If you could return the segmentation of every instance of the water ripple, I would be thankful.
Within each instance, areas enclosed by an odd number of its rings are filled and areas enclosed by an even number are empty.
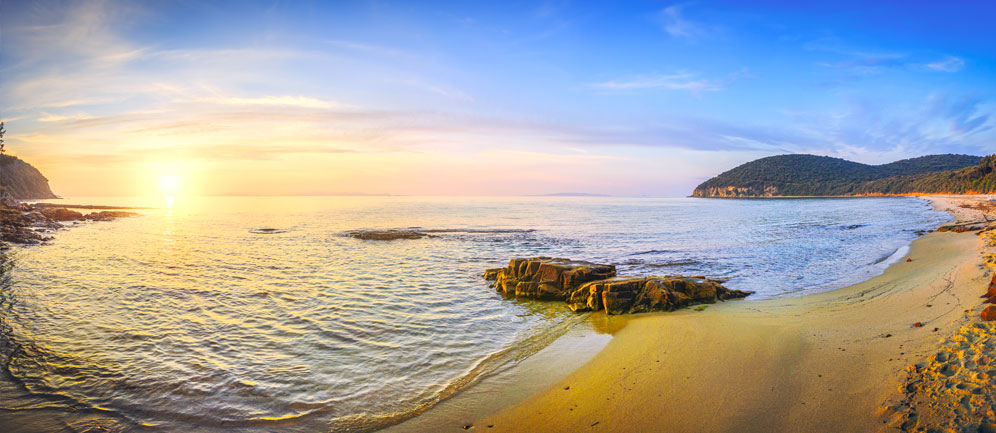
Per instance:
[[[480,277],[482,269],[504,265],[510,257],[547,255],[614,263],[631,274],[690,273],[729,278],[731,288],[754,290],[762,297],[841,287],[880,270],[881,261],[913,239],[914,232],[945,220],[914,199],[752,201],[617,199],[553,200],[394,198],[216,198],[169,215],[158,214],[66,230],[50,245],[17,250],[12,283],[0,287],[0,360],[13,384],[0,386],[0,399],[16,410],[90,414],[67,423],[92,428],[95,417],[113,418],[99,426],[118,432],[149,424],[162,431],[218,430],[283,431],[363,430],[411,416],[510,361],[527,355],[579,319],[558,303],[503,301]],[[369,242],[339,236],[363,228],[374,230],[411,230],[433,236],[421,239]]]

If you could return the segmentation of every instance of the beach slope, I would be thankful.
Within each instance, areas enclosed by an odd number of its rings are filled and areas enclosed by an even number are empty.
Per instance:
[[[925,361],[949,337],[963,326],[977,320],[982,306],[979,297],[988,285],[980,252],[983,242],[975,233],[929,233],[914,242],[906,260],[889,267],[883,275],[844,289],[809,296],[750,302],[731,302],[715,305],[701,311],[687,310],[671,313],[633,316],[596,357],[552,387],[520,403],[474,423],[473,428],[490,431],[611,432],[654,431],[741,432],[804,431],[811,432],[872,431],[895,429],[901,422],[887,406],[901,395],[897,389],[907,378],[907,366]],[[977,212],[957,207],[957,198],[930,198],[938,210],[950,210],[960,222],[981,217]]]

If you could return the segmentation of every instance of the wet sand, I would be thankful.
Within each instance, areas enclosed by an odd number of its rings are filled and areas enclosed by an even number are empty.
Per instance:
[[[907,381],[915,381],[910,365],[927,365],[940,349],[966,332],[965,328],[978,329],[981,299],[989,282],[982,252],[988,247],[985,238],[974,233],[933,232],[914,241],[907,258],[887,269],[883,275],[853,286],[821,294],[771,300],[720,303],[699,311],[690,310],[629,316],[605,348],[590,361],[542,391],[496,413],[464,423],[453,422],[437,431],[458,431],[471,424],[471,429],[487,431],[608,432],[655,431],[745,432],[799,431],[816,432],[917,430],[929,427],[926,420],[908,416],[921,410],[911,399]],[[965,198],[929,197],[937,209],[951,211],[959,223],[984,219],[980,211],[958,207]]]

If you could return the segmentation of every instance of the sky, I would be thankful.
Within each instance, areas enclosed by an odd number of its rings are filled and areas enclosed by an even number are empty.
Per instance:
[[[8,151],[40,168],[56,193],[65,197],[155,195],[163,178],[180,181],[184,194],[314,195],[348,193],[416,195],[511,195],[579,192],[631,196],[684,196],[709,177],[756,158],[787,153],[828,155],[873,164],[936,153],[996,154],[996,42],[990,27],[996,4],[989,2],[708,2],[550,2],[232,1],[0,1],[0,118],[6,122]]]

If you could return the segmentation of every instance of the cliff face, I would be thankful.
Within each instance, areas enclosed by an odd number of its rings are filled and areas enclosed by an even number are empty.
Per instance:
[[[743,198],[774,197],[779,196],[777,187],[773,186],[767,186],[762,188],[748,187],[724,186],[726,187],[716,187],[698,188],[694,190],[693,195],[695,197],[735,198]]]
[[[46,179],[38,169],[14,156],[2,155],[0,159],[0,191],[7,191],[15,198],[23,200],[28,199],[47,199],[58,198],[51,190]]]

